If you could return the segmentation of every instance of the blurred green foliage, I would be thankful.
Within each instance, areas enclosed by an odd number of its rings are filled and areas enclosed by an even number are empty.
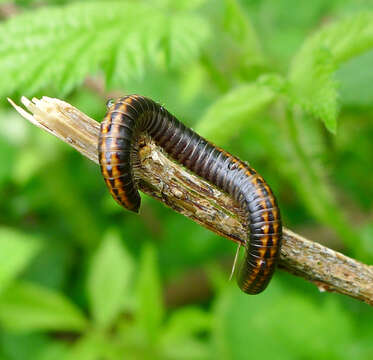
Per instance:
[[[1,1],[0,41],[0,197],[0,360],[203,359],[336,359],[373,359],[373,313],[368,306],[338,295],[320,294],[315,287],[298,278],[279,272],[267,290],[259,296],[247,296],[228,280],[229,269],[220,265],[233,257],[234,245],[146,197],[139,217],[126,212],[109,197],[97,167],[57,140],[26,123],[6,103],[6,95],[18,100],[20,95],[62,97],[100,121],[105,113],[105,97],[84,81],[89,76],[104,80],[106,92],[139,93],[160,101],[179,118],[219,145],[248,161],[262,173],[277,194],[286,225],[367,262],[373,261],[373,160],[373,112],[372,99],[373,3],[368,0],[327,0],[306,1],[284,0],[171,0],[115,1],[19,0],[13,2]],[[207,273],[208,285],[200,273],[201,268]]]

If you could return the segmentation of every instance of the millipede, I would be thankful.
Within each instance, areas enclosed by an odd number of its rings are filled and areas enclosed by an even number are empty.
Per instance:
[[[208,141],[186,126],[159,104],[148,98],[138,95],[129,95],[107,103],[108,111],[101,124],[98,148],[101,171],[112,197],[121,205],[132,212],[139,212],[141,199],[137,187],[137,180],[134,173],[134,168],[139,162],[138,149],[137,145],[140,134],[147,133],[172,159],[225,192],[235,200],[239,206],[248,231],[248,238],[245,242],[245,256],[238,269],[237,282],[242,291],[249,294],[258,294],[264,290],[272,277],[278,261],[282,239],[282,226],[279,208],[275,197],[270,187],[254,169],[244,162]]]

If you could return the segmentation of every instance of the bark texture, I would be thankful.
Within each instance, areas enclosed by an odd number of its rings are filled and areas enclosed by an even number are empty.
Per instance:
[[[141,140],[140,154],[141,164],[136,174],[140,180],[139,187],[141,191],[162,202],[169,207],[214,232],[237,243],[244,242],[247,237],[246,229],[240,221],[239,208],[229,196],[168,158],[161,148],[157,147],[151,139],[144,136]],[[332,291],[344,294],[367,303],[373,306],[373,267],[362,263],[331,249],[309,240],[283,227],[284,235],[280,261],[280,267],[293,274],[304,278],[314,283],[322,291]],[[37,126],[56,136],[73,147],[92,161],[98,163],[97,150],[99,123],[64,101],[46,97],[30,100],[24,97],[20,100],[28,111],[8,99],[16,110],[25,118]]]

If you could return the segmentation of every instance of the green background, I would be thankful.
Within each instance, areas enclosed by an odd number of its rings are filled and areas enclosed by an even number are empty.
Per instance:
[[[236,246],[145,196],[139,217],[127,212],[112,201],[97,166],[68,146],[25,121],[6,102],[7,95],[19,103],[20,95],[60,97],[99,121],[104,117],[107,97],[139,92],[160,102],[186,124],[255,167],[271,185],[278,198],[286,227],[369,264],[373,258],[373,105],[373,2],[348,0],[251,0],[53,1],[0,1],[0,360],[125,359],[373,359],[373,308],[338,294],[322,293],[312,284],[278,270],[267,291],[257,296],[244,295],[233,281],[228,281]]]

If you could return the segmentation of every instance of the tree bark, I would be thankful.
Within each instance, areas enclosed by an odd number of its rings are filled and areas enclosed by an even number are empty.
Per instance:
[[[229,196],[214,186],[190,172],[172,160],[149,138],[145,136],[140,139],[142,145],[139,152],[141,165],[136,171],[140,190],[210,230],[237,243],[243,243],[247,238],[247,230],[240,221],[238,206]],[[279,266],[289,272],[313,282],[322,291],[338,292],[373,305],[373,267],[369,266],[310,240],[307,239],[283,227],[283,242]],[[56,136],[73,147],[92,161],[98,163],[97,148],[99,129],[99,123],[64,101],[46,97],[30,100],[24,97],[20,100],[29,112],[8,99],[15,109],[25,118],[37,126]]]

